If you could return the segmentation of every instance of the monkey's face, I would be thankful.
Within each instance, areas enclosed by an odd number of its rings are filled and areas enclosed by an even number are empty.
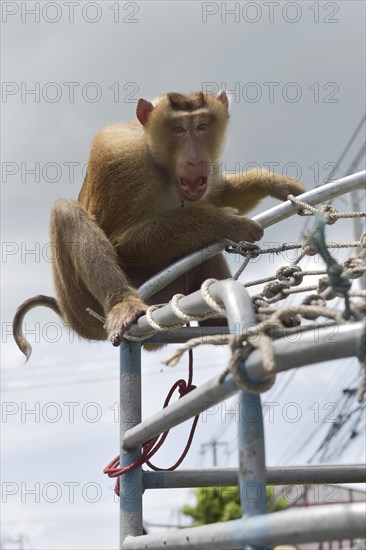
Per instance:
[[[217,161],[223,143],[228,117],[228,102],[225,92],[216,97],[197,92],[187,95],[172,93],[159,97],[155,105],[145,100],[139,100],[137,108],[137,118],[145,128],[147,140],[151,154],[155,162],[167,173],[169,181],[175,184],[180,198],[192,202],[202,199],[209,190],[213,164]]]
[[[175,116],[171,118],[170,133],[171,133],[170,140],[172,142],[175,152],[172,157],[175,161],[174,171],[177,189],[180,196],[184,199],[190,201],[196,201],[203,197],[207,190],[208,180],[208,168],[212,162],[212,154],[209,137],[212,131],[212,118],[206,113],[200,114],[186,114],[182,116]]]

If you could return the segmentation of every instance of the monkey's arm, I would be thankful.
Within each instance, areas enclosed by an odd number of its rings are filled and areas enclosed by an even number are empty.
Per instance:
[[[240,173],[225,175],[224,185],[209,201],[216,206],[228,206],[237,208],[242,214],[252,210],[264,197],[271,196],[280,200],[285,200],[289,194],[298,195],[304,192],[303,184],[298,180],[262,169],[260,170],[255,169],[244,173]]]
[[[163,213],[149,222],[136,226],[120,236],[110,237],[113,244],[117,249],[121,261],[127,265],[144,266],[165,266],[175,259],[196,250],[202,246],[225,238],[238,242],[244,240],[252,242],[260,239],[263,234],[263,230],[259,224],[250,219],[238,216],[228,209],[219,209],[211,205],[189,206]]]

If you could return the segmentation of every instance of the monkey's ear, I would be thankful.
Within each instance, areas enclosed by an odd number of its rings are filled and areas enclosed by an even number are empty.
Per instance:
[[[226,91],[222,91],[217,97],[217,98],[223,105],[228,112],[229,106],[229,101],[228,97],[226,93]]]
[[[137,118],[143,127],[144,126],[145,126],[152,111],[153,111],[154,107],[152,103],[144,99],[140,98],[138,101],[136,109],[136,114]]]

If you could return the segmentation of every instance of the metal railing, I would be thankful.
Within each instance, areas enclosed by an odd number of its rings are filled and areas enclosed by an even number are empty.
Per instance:
[[[121,467],[129,465],[140,456],[142,443],[192,417],[239,391],[239,410],[246,410],[249,405],[259,412],[251,422],[245,414],[238,414],[239,470],[198,470],[170,472],[143,472],[141,466],[123,475],[120,485],[120,548],[126,550],[180,548],[221,549],[250,547],[263,548],[281,543],[295,543],[363,537],[366,529],[366,511],[364,503],[322,505],[304,510],[291,509],[274,513],[265,513],[266,483],[362,482],[366,480],[365,468],[359,465],[317,465],[266,469],[265,461],[262,410],[260,396],[240,389],[230,374],[223,381],[217,376],[148,419],[141,421],[141,343],[124,340],[120,350]],[[145,489],[233,484],[239,483],[243,515],[242,519],[153,535],[142,535],[142,494]],[[324,361],[331,357],[344,358],[356,355],[356,345],[361,335],[362,325],[358,322],[339,327],[336,343],[328,341],[320,335],[315,340],[313,331],[304,332],[296,347],[285,339],[276,340],[273,345],[278,372]],[[224,307],[228,321],[228,328],[223,331],[238,335],[255,321],[252,303],[245,288],[237,281],[227,280],[210,285],[210,294]],[[224,241],[212,246],[208,246],[180,260],[142,285],[139,290],[141,296],[146,299],[184,273],[223,250],[228,244]],[[366,172],[360,172],[305,193],[297,198],[312,205],[366,186]],[[182,342],[196,335],[217,333],[217,329],[185,328],[159,333],[149,340],[156,342]],[[288,201],[255,217],[256,221],[267,227],[296,213],[296,207]],[[247,377],[255,382],[264,380],[265,375],[259,350],[255,350],[241,366]],[[198,291],[179,300],[179,305],[186,313],[195,315],[207,311],[208,306]],[[180,321],[169,304],[154,311],[153,320],[165,326],[174,326]],[[151,327],[143,315],[131,329],[130,334],[141,337],[151,332]],[[257,497],[249,499],[254,490]]]

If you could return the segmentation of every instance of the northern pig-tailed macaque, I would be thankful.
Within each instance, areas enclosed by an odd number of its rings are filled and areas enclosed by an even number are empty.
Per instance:
[[[229,116],[227,95],[224,91],[217,96],[197,92],[189,94],[171,93],[160,96],[152,102],[139,98],[136,111],[137,121],[109,126],[99,132],[92,143],[87,174],[77,201],[60,199],[53,206],[50,217],[50,231],[53,250],[53,273],[57,299],[41,296],[29,299],[20,306],[14,319],[14,338],[22,351],[28,358],[32,349],[22,334],[22,323],[25,313],[34,306],[43,305],[52,309],[83,338],[94,340],[110,339],[117,346],[133,322],[146,311],[147,307],[135,288],[175,260],[205,245],[226,238],[236,242],[260,240],[264,231],[259,224],[241,215],[249,211],[268,195],[284,201],[290,193],[296,195],[303,192],[303,185],[297,180],[263,170],[226,175],[212,167],[218,166]],[[190,292],[197,290],[206,278],[215,277],[221,280],[231,275],[222,256],[218,255],[191,271],[188,278]],[[149,303],[169,300],[175,292],[182,292],[181,284],[174,283],[150,299]],[[86,311],[88,307],[106,317],[106,327],[91,318]]]

